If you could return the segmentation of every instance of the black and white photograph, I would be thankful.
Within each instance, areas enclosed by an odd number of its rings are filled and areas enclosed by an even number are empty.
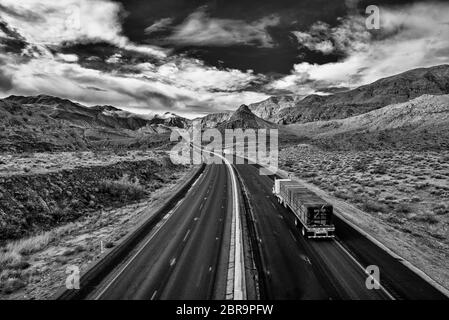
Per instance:
[[[0,300],[148,300],[147,308],[166,300],[164,315],[205,318],[236,316],[264,317],[285,311],[282,304],[293,310],[299,301],[319,300],[326,303],[343,300],[449,300],[449,1],[395,0],[0,0]],[[319,312],[320,304],[307,307]]]

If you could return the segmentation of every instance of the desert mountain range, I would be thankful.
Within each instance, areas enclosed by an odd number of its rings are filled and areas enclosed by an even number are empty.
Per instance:
[[[293,95],[277,96],[248,106],[243,105],[234,112],[227,112],[210,114],[199,119],[203,128],[233,129],[238,128],[280,128],[283,134],[289,135],[288,140],[309,141],[327,148],[344,148],[409,147],[415,145],[431,148],[447,147],[449,105],[449,64],[427,68],[420,68],[379,80],[373,83],[347,91],[324,96],[312,95],[306,97]],[[21,96],[11,96],[0,100],[0,150],[7,151],[42,150],[67,150],[108,145],[140,145],[142,141],[166,139],[172,128],[188,128],[193,121],[169,112],[151,117],[134,114],[112,106],[99,106],[87,107],[69,100],[45,95],[27,97]]]

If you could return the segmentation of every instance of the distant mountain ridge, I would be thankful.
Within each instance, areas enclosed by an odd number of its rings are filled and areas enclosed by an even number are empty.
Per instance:
[[[275,128],[276,125],[256,116],[249,108],[247,105],[242,105],[230,116],[229,120],[226,120],[220,123],[216,126],[219,130],[230,129],[235,129],[239,128],[244,129],[266,129]]]
[[[175,114],[171,112],[166,112],[162,115],[161,115],[156,114],[150,121],[149,119],[149,123],[154,125],[154,124],[158,125],[160,124],[164,125],[168,127],[187,128],[191,125],[191,120],[182,117]]]
[[[162,136],[171,133],[170,125],[185,124],[173,116],[165,118],[159,123],[139,115],[128,112],[112,106],[99,106],[87,107],[69,100],[46,95],[37,96],[10,96],[0,100],[0,151],[20,152],[29,151],[43,151],[72,150],[110,146],[127,147],[153,145],[155,141],[165,144],[168,139]]]
[[[423,95],[419,97],[406,102],[386,106],[364,114],[342,119],[286,125],[286,129],[302,138],[310,139],[310,143],[329,149],[337,149],[341,150],[350,149],[396,149],[431,150],[447,150],[449,146],[449,95]]]
[[[281,124],[302,123],[335,119],[341,119],[365,113],[391,104],[405,102],[425,94],[436,95],[449,94],[449,65],[441,65],[429,68],[419,68],[396,75],[378,80],[373,83],[359,87],[355,89],[326,96],[312,95],[303,98],[299,96],[286,96],[272,97],[266,100],[250,105],[250,109],[257,115],[268,121]]]
[[[228,121],[232,115],[232,112],[223,112],[221,113],[212,113],[207,115],[203,117],[194,119],[194,121],[198,119],[201,123],[201,127],[204,128],[214,128],[220,123],[226,121]]]
[[[32,111],[38,107],[50,117],[53,119],[63,120],[75,125],[90,127],[97,127],[99,126],[108,128],[121,129],[136,130],[147,125],[148,120],[131,113],[122,110],[112,106],[101,106],[87,107],[69,100],[51,96],[43,95],[36,96],[9,96],[1,101],[12,102],[27,107]]]
[[[267,99],[263,101],[256,103],[250,104],[249,107],[252,112],[259,117],[268,121],[277,123],[278,121],[279,114],[281,110],[295,106],[297,102],[304,98],[304,96],[287,95],[283,96],[274,96]]]

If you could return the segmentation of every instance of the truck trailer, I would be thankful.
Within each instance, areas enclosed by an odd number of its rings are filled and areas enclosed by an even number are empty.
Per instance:
[[[296,182],[289,179],[276,179],[274,183],[273,190],[274,195],[277,197],[278,201],[286,207],[291,209],[295,217],[295,225],[301,228],[302,235],[306,238],[333,238],[335,234],[335,227],[332,222],[333,210],[333,206],[308,189]]]

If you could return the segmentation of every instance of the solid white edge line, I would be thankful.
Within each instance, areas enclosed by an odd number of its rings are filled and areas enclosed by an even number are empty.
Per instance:
[[[234,281],[233,300],[246,300],[245,268],[244,261],[244,257],[242,241],[242,229],[240,215],[240,210],[238,198],[237,185],[237,180],[232,166],[228,160],[223,156],[211,151],[206,151],[217,156],[223,160],[227,167],[230,173],[231,177],[232,184],[233,202],[233,214],[235,225],[234,267]],[[202,150],[202,148],[196,146],[192,143],[192,147]]]
[[[356,265],[366,274],[369,275],[366,271],[366,270],[354,256],[340,243],[335,239],[333,239],[334,241],[347,256],[351,258]],[[372,277],[372,279],[388,297],[391,300],[396,300],[388,291],[388,290],[383,287],[381,283]]]

